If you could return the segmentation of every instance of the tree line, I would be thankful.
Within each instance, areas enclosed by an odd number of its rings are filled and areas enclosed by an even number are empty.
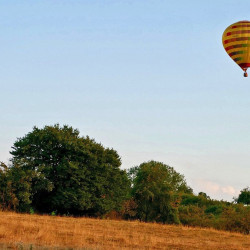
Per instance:
[[[1,161],[0,168],[0,209],[5,210],[11,210],[21,212],[98,217],[111,217],[149,222],[154,222],[216,228],[225,230],[249,233],[250,228],[250,203],[250,188],[244,188],[234,202],[219,201],[211,199],[201,191],[197,196],[187,184],[184,176],[177,172],[171,167],[161,162],[153,161],[146,162],[126,170],[121,169],[121,159],[117,151],[111,148],[106,148],[101,144],[90,138],[81,136],[78,130],[66,125],[61,127],[57,124],[53,126],[46,126],[41,129],[34,127],[32,131],[14,142],[11,152],[12,157],[8,165]]]

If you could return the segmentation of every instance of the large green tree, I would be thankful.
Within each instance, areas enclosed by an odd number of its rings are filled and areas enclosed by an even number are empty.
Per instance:
[[[121,161],[117,152],[113,149],[105,148],[101,145],[88,137],[81,137],[78,130],[68,126],[61,127],[57,124],[53,126],[46,126],[41,129],[34,127],[32,131],[23,137],[16,140],[12,149],[11,154],[13,155],[11,171],[16,184],[16,194],[19,199],[19,207],[23,210],[27,210],[31,206],[36,210],[40,212],[47,212],[56,211],[59,213],[65,213],[81,215],[102,215],[114,209],[118,209],[123,201],[127,196],[129,185],[129,181],[127,177],[126,172],[120,169]]]
[[[138,218],[144,221],[156,221],[166,223],[179,223],[178,214],[177,208],[179,200],[179,193],[187,192],[188,193],[192,193],[192,189],[188,187],[184,178],[181,174],[177,173],[173,168],[160,162],[152,161],[143,163],[136,167],[130,169],[128,173],[132,183],[132,196],[137,205],[137,214]]]

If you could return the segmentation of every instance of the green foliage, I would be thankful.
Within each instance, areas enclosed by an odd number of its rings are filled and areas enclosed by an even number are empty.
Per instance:
[[[156,181],[161,179],[160,175],[163,174],[163,177],[164,183],[170,187],[171,191],[176,192],[190,193],[192,195],[193,191],[187,184],[185,180],[184,176],[176,172],[173,167],[171,167],[163,163],[155,161],[151,161],[143,163],[140,165],[132,168],[128,170],[129,179],[130,179],[133,184],[137,182],[138,178],[138,173],[141,174],[141,172],[145,173],[148,177],[147,173],[151,173],[153,179],[153,175],[156,179]],[[139,177],[143,179],[143,176]]]
[[[248,234],[250,231],[250,207],[243,206],[242,204],[235,204],[223,201],[213,200],[207,198],[203,195],[188,195],[184,194],[182,198],[181,204],[178,209],[179,213],[179,217],[182,224],[192,226],[206,227],[210,227],[222,230],[234,231],[243,233]]]
[[[34,127],[32,132],[29,133],[15,142],[11,154],[13,155],[11,171],[16,192],[19,202],[19,210],[24,211],[28,211],[31,205],[36,210],[42,212],[48,212],[57,211],[61,214],[67,213],[74,214],[102,215],[113,209],[118,209],[127,195],[129,186],[129,182],[125,171],[120,170],[121,161],[119,156],[115,150],[104,147],[88,137],[79,137],[79,131],[68,126],[59,127],[59,125],[53,126],[46,126],[42,129]]]
[[[33,208],[30,208],[30,212],[28,213],[33,214],[35,213],[35,212]]]
[[[56,211],[52,211],[51,214],[51,216],[56,216],[57,212]]]
[[[179,223],[177,207],[179,195],[175,195],[176,193],[185,192],[191,193],[193,191],[187,186],[183,176],[178,173],[171,167],[164,164],[160,162],[151,161],[144,163],[137,167],[131,168],[128,172],[129,177],[132,183],[132,190],[131,194],[133,198],[137,205],[137,216],[140,220],[147,221],[154,221],[166,223]]]
[[[224,210],[221,216],[220,220],[218,224],[219,227],[224,230],[240,232],[245,234],[249,234],[250,232],[250,207],[245,207],[241,204],[239,205],[235,205],[231,206]]]
[[[202,195],[199,194],[198,196],[191,194],[183,194],[182,196],[181,205],[186,205],[184,206],[191,205],[195,205],[200,207],[207,206],[213,204],[214,204],[212,199],[211,201],[210,198],[206,198],[206,196]]]
[[[0,162],[0,209],[5,210],[11,210],[9,209],[15,210],[18,204],[18,200],[14,192],[13,183],[13,181],[8,170],[8,169],[7,165],[2,162]]]
[[[213,205],[211,206],[210,206],[205,209],[205,213],[208,214],[209,214],[209,213],[214,215],[216,216],[220,215],[223,211],[223,206],[221,205]]]
[[[29,212],[29,211],[31,207],[31,194],[32,176],[32,172],[27,170],[22,169],[21,165],[16,162],[8,171],[9,178],[11,181],[11,187],[17,199],[18,203],[17,205],[18,211],[25,212]]]
[[[241,191],[238,198],[236,199],[237,203],[242,203],[248,205],[250,205],[250,188],[248,187],[242,190]]]
[[[207,199],[211,199],[210,198],[207,194],[203,192],[199,192],[199,194],[197,195],[202,196]]]

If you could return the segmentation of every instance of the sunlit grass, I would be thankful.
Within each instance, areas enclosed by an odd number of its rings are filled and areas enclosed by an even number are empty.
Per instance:
[[[144,223],[136,221],[133,222],[123,221],[65,217],[20,214],[8,212],[0,212],[0,249],[4,249],[8,247],[15,249],[112,249],[250,249],[250,236],[240,234],[208,229],[190,228],[181,226],[165,225],[150,223]]]

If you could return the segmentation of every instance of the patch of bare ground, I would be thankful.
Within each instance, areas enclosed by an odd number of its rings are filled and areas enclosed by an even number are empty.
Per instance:
[[[105,249],[201,249],[238,249],[250,249],[250,236],[211,229],[205,229],[168,225],[164,225],[153,223],[144,223],[136,221],[132,222],[127,221],[105,220],[85,218],[46,216],[21,214],[6,212],[0,212],[0,249],[58,249],[84,249],[88,250]]]

